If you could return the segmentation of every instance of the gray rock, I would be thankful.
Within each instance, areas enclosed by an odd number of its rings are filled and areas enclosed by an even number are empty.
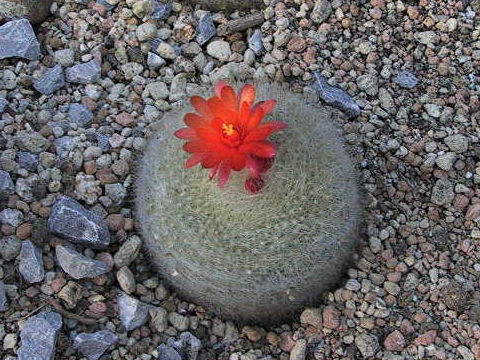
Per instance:
[[[116,267],[121,268],[127,266],[137,257],[140,251],[142,243],[140,237],[134,235],[125,241],[121,246],[114,256],[114,260]]]
[[[36,24],[43,22],[50,12],[50,7],[52,3],[52,0],[20,0],[22,1],[14,0],[0,0],[0,16],[1,16],[7,19],[15,19],[24,18],[28,19],[31,23]]]
[[[455,196],[453,183],[447,179],[439,179],[435,184],[432,190],[431,196],[431,200],[433,204],[440,205],[446,205],[452,202]]]
[[[166,61],[160,56],[152,52],[149,52],[147,56],[147,65],[151,70],[155,70],[165,65],[166,63]]]
[[[305,360],[307,345],[307,341],[304,339],[298,339],[295,343],[295,344],[291,351],[290,358],[289,360]]]
[[[32,171],[36,171],[39,162],[38,160],[38,156],[30,152],[24,151],[18,151],[16,157],[17,161],[21,167],[27,170]],[[1,179],[0,181],[1,184]],[[1,185],[0,188],[1,190]],[[1,174],[0,177],[1,178]]]
[[[16,227],[21,224],[21,223],[23,219],[23,214],[20,210],[8,208],[6,208],[0,212],[0,223],[14,227]]]
[[[9,173],[3,170],[0,170],[0,200],[8,198],[9,195],[13,194],[14,190],[14,185]]]
[[[48,220],[47,225],[50,231],[59,236],[67,239],[74,243],[85,245],[94,248],[103,248],[109,245],[110,241],[110,236],[106,222],[100,216],[86,209],[75,200],[64,195],[61,199],[56,202],[52,208],[50,216]]]
[[[154,39],[157,33],[157,28],[155,24],[151,23],[143,23],[137,27],[136,32],[137,39],[141,42],[149,41]],[[142,59],[143,61],[143,56]]]
[[[91,122],[94,116],[92,112],[84,105],[82,104],[74,103],[69,105],[68,115],[70,119],[73,123],[75,123],[80,126],[84,126]]]
[[[189,332],[182,332],[178,341],[171,338],[167,339],[166,345],[173,348],[181,355],[182,359],[189,360],[196,360],[199,352],[202,347],[201,341]]]
[[[4,112],[7,107],[9,103],[8,102],[5,98],[1,97],[0,100],[0,115]]]
[[[436,159],[436,163],[442,170],[449,171],[451,170],[455,161],[457,157],[457,155],[453,152],[447,152],[438,156]]]
[[[118,337],[110,331],[106,330],[102,330],[94,333],[85,333],[75,334],[73,337],[73,346],[75,349],[89,360],[98,360],[107,349],[113,344],[118,341]]]
[[[51,94],[58,90],[64,86],[65,86],[65,79],[63,70],[61,65],[56,65],[56,66],[45,71],[41,77],[33,83],[33,87],[39,92],[43,94]]]
[[[14,139],[15,143],[21,150],[25,150],[33,153],[38,154],[46,150],[50,146],[50,142],[38,133],[33,131],[32,132],[26,131],[21,131],[17,133]]]
[[[136,289],[136,283],[135,278],[133,274],[129,268],[125,266],[119,269],[116,274],[117,280],[119,284],[121,289],[126,293],[128,294],[132,294]]]
[[[264,48],[262,40],[262,32],[260,29],[256,29],[252,34],[248,40],[248,47],[258,56],[262,54],[264,50]]]
[[[393,80],[394,82],[402,87],[407,88],[413,88],[418,84],[418,80],[416,76],[412,73],[408,71],[401,71]]]
[[[127,194],[127,192],[125,188],[122,184],[118,183],[114,183],[116,184],[106,184],[105,187],[105,195],[109,197],[113,202],[114,205],[117,206],[121,205],[124,201],[125,198]]]
[[[67,81],[71,83],[87,84],[96,82],[100,79],[101,75],[101,68],[99,63],[94,59],[86,63],[78,64],[66,69],[65,73]]]
[[[96,0],[96,3],[100,5],[104,6],[107,11],[113,11],[116,7],[116,5],[112,4],[111,4],[105,0]]]
[[[367,94],[371,96],[376,96],[378,93],[378,81],[377,77],[371,74],[364,74],[366,75],[359,76],[357,79],[357,84],[359,89],[363,91]]]
[[[66,157],[70,151],[74,150],[76,147],[78,143],[77,138],[70,136],[64,136],[54,140],[55,147],[56,149],[56,153],[62,158]]]
[[[215,40],[208,44],[207,49],[207,54],[213,57],[214,58],[224,62],[228,61],[232,53],[231,50],[230,45],[228,42],[221,40]]]
[[[160,307],[152,307],[154,308],[150,309],[149,313],[151,317],[151,325],[157,332],[161,333],[165,331],[168,325],[168,313],[164,308]]]
[[[172,101],[178,101],[185,97],[186,97],[187,78],[185,73],[180,73],[175,76],[172,80],[170,91],[169,99]]]
[[[153,41],[152,42],[152,50],[154,51],[163,58],[173,60],[177,58],[179,54],[173,46],[166,42],[162,41],[155,40]]]
[[[0,310],[1,312],[6,311],[8,307],[7,305],[7,301],[5,288],[5,284],[0,280]]]
[[[172,11],[173,7],[173,1],[168,1],[165,3],[163,3],[159,1],[154,0],[153,3],[153,11],[151,15],[150,14],[150,19],[163,20],[169,17]]]
[[[328,19],[332,12],[332,7],[329,0],[316,0],[315,4],[312,11],[311,16],[312,21],[318,24],[322,23]]]
[[[74,63],[74,51],[70,49],[61,49],[54,52],[54,61],[65,67],[71,67]]]
[[[89,278],[108,273],[111,269],[105,262],[91,259],[70,248],[60,245],[56,247],[56,255],[60,266],[65,272],[75,279]]]
[[[166,99],[169,95],[170,94],[169,90],[167,86],[164,82],[158,81],[157,82],[153,82],[147,85],[141,97],[145,97],[149,96],[155,100],[157,100]]]
[[[53,312],[43,312],[30,318],[23,326],[20,333],[21,341],[21,346],[17,351],[18,360],[53,360],[55,356],[57,337],[59,331],[62,325],[62,318],[58,313],[51,311]]]
[[[355,344],[364,358],[368,358],[369,357],[374,356],[379,346],[378,339],[375,335],[361,334],[362,335],[358,335],[355,339]]]
[[[22,246],[22,242],[17,237],[13,236],[8,236],[10,237],[6,237],[0,238],[0,256],[6,261],[10,261],[16,258],[19,254]]]
[[[182,360],[181,356],[173,347],[162,344],[156,349],[158,354],[157,359],[158,360]]]
[[[438,42],[440,38],[434,31],[426,31],[422,32],[418,32],[414,34],[414,38],[420,43],[428,46],[432,46]]]
[[[360,107],[352,97],[346,92],[341,88],[329,85],[326,78],[322,76],[317,72],[313,73],[314,78],[313,87],[317,92],[320,98],[328,104],[341,110],[350,118],[360,115]]]
[[[450,136],[449,136],[444,139],[445,144],[450,148],[450,150],[458,154],[464,153],[468,150],[469,142],[467,137],[463,135],[459,134],[455,134]],[[1,185],[0,186],[0,194],[1,192]],[[1,184],[1,180],[0,179],[0,184]]]
[[[150,306],[124,293],[120,293],[117,299],[118,306],[119,310],[119,315],[123,325],[127,331],[132,330],[146,323],[149,315]]]
[[[392,96],[388,90],[384,88],[380,88],[378,94],[380,102],[380,106],[390,114],[395,114],[396,112],[396,107]]]
[[[20,259],[19,270],[24,279],[30,283],[34,283],[42,281],[44,279],[45,273],[43,264],[43,260],[41,251],[29,240],[22,241],[22,245],[20,255]]]
[[[30,60],[37,60],[41,58],[40,46],[32,27],[28,20],[24,19],[19,19],[8,22],[2,26],[0,26],[0,59],[15,57],[18,57]]]
[[[199,44],[202,45],[209,41],[213,37],[217,34],[217,30],[213,22],[213,15],[209,12],[207,12],[202,15],[200,19],[196,30],[197,34],[196,39]]]

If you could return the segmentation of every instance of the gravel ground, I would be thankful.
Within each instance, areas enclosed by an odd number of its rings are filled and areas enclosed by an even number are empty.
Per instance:
[[[21,61],[0,55],[0,138],[0,354],[2,359],[32,359],[32,353],[63,360],[84,359],[239,359],[384,359],[480,359],[480,245],[480,148],[478,124],[480,120],[480,0],[405,1],[375,0],[265,0],[265,22],[259,27],[225,36],[222,23],[247,13],[205,13],[182,2],[164,4],[141,0],[60,1],[51,6],[54,16],[35,29],[40,47],[31,42]],[[296,322],[272,328],[244,327],[217,319],[198,306],[184,302],[165,288],[144,254],[133,215],[132,189],[136,160],[162,115],[201,84],[207,85],[232,72],[240,78],[290,82],[292,88],[313,98],[318,95],[345,112],[341,122],[360,169],[367,207],[364,246],[343,287],[319,300],[319,308],[307,309]]]

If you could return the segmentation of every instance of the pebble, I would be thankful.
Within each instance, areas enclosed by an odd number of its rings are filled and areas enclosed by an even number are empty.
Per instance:
[[[0,212],[0,223],[6,225],[13,226],[11,227],[16,227],[20,225],[23,220],[23,214],[20,210],[8,208],[6,208]]]
[[[72,249],[61,245],[56,246],[56,256],[60,266],[68,275],[75,279],[91,278],[97,276],[110,272],[110,267],[102,261],[94,260],[87,257]]]
[[[152,52],[149,52],[147,56],[147,66],[152,70],[156,70],[162,67],[166,64],[166,61],[160,56]]]
[[[3,170],[0,170],[0,200],[5,199],[10,195],[14,193],[14,184],[9,173]]]
[[[223,62],[227,61],[230,57],[232,53],[230,48],[230,44],[228,42],[221,40],[217,40],[209,43],[206,50],[207,50],[207,54]]]
[[[158,352],[157,359],[160,360],[182,360],[182,358],[180,354],[173,347],[163,344],[156,348],[157,354]]]
[[[168,0],[170,1],[163,2],[154,0],[153,3],[154,5],[152,14],[150,16],[151,19],[159,20],[163,20],[169,17],[172,11],[173,7],[173,1]]]
[[[165,59],[174,60],[178,55],[176,51],[173,47],[173,46],[167,43],[162,41],[155,48],[155,52],[163,58]]]
[[[168,98],[170,92],[167,86],[164,82],[158,81],[150,83],[145,87],[144,93],[143,91],[142,97],[146,97],[150,96],[151,97],[155,100],[162,100]]]
[[[181,315],[177,313],[173,312],[168,315],[168,319],[171,325],[180,331],[184,331],[188,330],[189,326],[189,321],[188,317]]]
[[[127,294],[131,294],[135,292],[136,286],[135,278],[133,274],[130,269],[126,266],[124,266],[117,271],[116,277],[121,289]]]
[[[58,334],[62,326],[62,317],[57,313],[53,311],[39,313],[29,318],[23,326],[20,333],[21,341],[21,345],[17,352],[18,360],[31,360],[35,359],[42,360],[53,360],[55,355]]]
[[[45,151],[49,146],[50,142],[37,132],[25,131],[19,131],[14,139],[16,145],[22,150],[28,151],[33,153],[38,154]]]
[[[317,328],[317,329],[321,329],[322,327],[322,313],[321,309],[317,308],[306,308],[302,313],[300,316],[300,321],[302,324],[306,324],[311,325]]]
[[[74,334],[73,339],[73,346],[78,352],[84,356],[89,360],[98,360],[105,352],[109,347],[118,341],[118,338],[115,334],[108,330],[97,331],[99,332],[89,333],[84,333]]]
[[[419,42],[422,44],[429,46],[433,46],[435,44],[439,41],[439,36],[433,31],[426,31],[422,32],[418,32],[414,34],[414,38]]]
[[[66,80],[71,83],[86,84],[95,83],[100,79],[101,73],[101,68],[99,63],[94,59],[85,63],[78,64],[68,68],[65,71]]]
[[[446,171],[450,171],[452,168],[457,156],[454,152],[448,152],[441,155],[440,155],[436,158],[436,162],[437,166]]]
[[[433,204],[440,205],[446,205],[450,204],[453,200],[455,195],[454,190],[454,186],[452,182],[447,179],[439,179],[435,184],[432,189],[431,200]]]
[[[0,98],[0,116],[5,111],[8,106],[8,102],[5,98],[1,97]]]
[[[341,110],[350,118],[360,115],[360,107],[352,97],[347,93],[343,89],[329,85],[326,78],[316,72],[312,75],[314,76],[314,81],[312,85],[315,90],[316,90],[319,97],[328,104]]]
[[[210,12],[206,12],[200,17],[196,31],[197,35],[196,36],[196,40],[198,44],[202,45],[206,43],[213,37],[217,34],[217,30],[213,22],[213,17]]]
[[[164,332],[167,328],[168,324],[168,313],[164,308],[160,307],[153,307],[149,312],[151,319],[151,324],[155,330],[159,333],[160,333]]]
[[[307,341],[304,339],[298,339],[295,344],[290,354],[290,360],[304,360],[306,356],[307,345]]]
[[[95,248],[104,248],[110,244],[110,235],[106,221],[93,212],[87,210],[75,200],[66,196],[62,196],[53,206],[51,212],[47,225],[49,230],[56,235],[75,243]]]
[[[460,134],[456,134],[446,137],[444,140],[445,144],[449,147],[450,150],[457,154],[462,154],[466,152],[468,150],[469,142],[468,138],[465,136]]]
[[[22,247],[22,243],[17,237],[13,236],[7,236],[9,237],[4,237],[0,238],[0,254],[2,258],[6,261],[10,261],[16,258],[20,253]]]
[[[65,67],[69,67],[73,66],[74,62],[74,51],[70,49],[61,49],[54,52],[54,61],[58,63],[62,66]]]
[[[28,20],[24,19],[20,19],[18,20],[13,20],[4,24],[5,25],[0,26],[0,59],[16,57],[32,60],[37,60],[41,58],[40,44],[39,43],[32,27]]]
[[[0,279],[0,312],[3,312],[7,310],[8,308],[6,295],[5,284]],[[1,336],[0,338],[1,340]]]
[[[20,254],[19,270],[21,274],[26,281],[30,283],[35,283],[40,282],[45,278],[45,273],[42,254],[41,250],[36,247],[30,240],[26,240],[22,242]]]
[[[364,358],[366,358],[374,356],[379,346],[378,342],[378,338],[375,335],[361,334],[355,337],[355,344]]]
[[[405,338],[401,332],[397,330],[396,330],[392,332],[385,338],[383,345],[384,344],[385,349],[388,351],[401,351],[405,348],[406,344]]]
[[[38,156],[27,151],[18,151],[17,154],[16,159],[19,165],[23,168],[29,171],[34,172],[37,170],[37,167],[39,163],[38,158]],[[1,186],[1,185],[0,186],[0,194],[2,193]],[[0,178],[0,184],[1,184],[1,180]],[[1,178],[1,173],[0,172],[0,176]]]
[[[39,92],[47,95],[51,94],[65,86],[65,79],[63,70],[61,66],[58,65],[50,69],[47,69],[40,78],[33,83],[33,87]]]
[[[85,105],[76,103],[74,103],[69,105],[68,115],[71,121],[72,122],[80,126],[85,126],[90,123],[93,119],[94,115],[93,114]]]
[[[371,96],[376,96],[378,93],[378,80],[376,76],[370,74],[366,74],[366,75],[359,76],[357,79],[357,84],[359,89],[363,91],[367,94]]]
[[[330,306],[326,306],[323,312],[323,326],[329,329],[336,329],[340,326],[341,320],[341,313],[336,307],[329,305]]]
[[[418,80],[416,76],[412,73],[408,71],[401,71],[401,72],[397,74],[393,81],[397,84],[405,88],[411,89],[417,86],[418,82]]]
[[[136,30],[136,35],[139,41],[142,42],[153,40],[156,36],[157,32],[157,28],[155,24],[151,23],[146,23],[139,25]]]
[[[126,330],[129,331],[141,326],[145,324],[148,319],[150,306],[146,304],[141,302],[135,298],[128,295],[124,293],[120,293],[117,299],[117,302],[119,310],[119,316],[122,323]]]
[[[331,4],[329,0],[316,0],[310,17],[314,23],[320,24],[326,21],[330,16],[332,12],[332,8]]]

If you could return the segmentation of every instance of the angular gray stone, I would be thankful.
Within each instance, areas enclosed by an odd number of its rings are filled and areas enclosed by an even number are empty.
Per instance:
[[[432,189],[431,198],[432,203],[439,205],[446,205],[452,202],[455,196],[453,183],[447,179],[439,179],[437,181]]]
[[[21,223],[23,219],[23,214],[20,210],[8,208],[6,208],[0,212],[0,223],[14,227],[16,227],[21,224]]]
[[[43,260],[41,251],[29,240],[22,241],[22,247],[20,253],[20,259],[19,270],[24,279],[30,283],[34,283],[42,281],[44,279],[45,273],[43,264]]]
[[[158,354],[157,359],[158,360],[182,360],[182,357],[173,347],[163,344],[156,349]]]
[[[3,170],[0,170],[0,200],[5,199],[14,192],[14,185],[9,173]]]
[[[366,74],[358,77],[356,83],[357,81],[358,88],[363,91],[367,94],[371,96],[376,96],[378,93],[378,80],[376,76],[372,74]]]
[[[0,115],[4,112],[8,105],[8,101],[4,98],[0,98]]]
[[[151,306],[147,304],[141,302],[135,298],[128,295],[124,293],[120,293],[117,299],[118,306],[119,310],[119,316],[121,321],[127,331],[133,330],[134,329],[145,324],[148,318]]]
[[[74,103],[69,105],[68,115],[70,119],[73,123],[75,123],[80,126],[84,126],[91,122],[94,116],[93,114],[85,105],[77,103]]]
[[[459,134],[456,134],[449,136],[444,139],[445,144],[454,152],[458,154],[464,153],[468,150],[469,142],[468,138],[466,136]],[[0,194],[1,192],[1,185],[0,186]],[[1,184],[1,180],[0,179],[0,184]]]
[[[1,257],[6,261],[10,261],[14,259],[19,255],[22,245],[22,244],[21,240],[14,236],[10,236],[8,237],[4,237],[0,238],[0,257]]]
[[[172,11],[173,7],[173,1],[168,1],[164,3],[159,1],[153,0],[153,11],[151,15],[150,16],[151,19],[159,20],[163,20],[169,17]]]
[[[341,110],[350,118],[353,118],[359,115],[361,111],[359,106],[353,98],[346,92],[341,88],[329,85],[326,78],[321,75],[317,72],[313,73],[314,78],[313,87],[317,92],[320,98],[328,104]]]
[[[17,151],[16,159],[19,165],[23,168],[30,171],[36,171],[39,161],[38,162],[38,157],[30,152],[24,151],[19,151],[18,153]],[[1,192],[1,185],[0,186],[0,194]],[[0,179],[0,184],[1,184],[1,180]],[[1,174],[0,177],[1,179]]]
[[[14,139],[16,145],[22,150],[25,150],[37,154],[46,150],[50,144],[50,142],[37,132],[31,131],[32,132],[26,131],[21,131],[17,133]]]
[[[37,60],[41,57],[40,46],[32,27],[28,20],[24,19],[19,19],[8,22],[2,26],[0,26],[0,59],[16,57],[32,60]]]
[[[189,332],[182,332],[178,341],[172,338],[168,338],[166,344],[167,346],[172,348],[176,350],[180,354],[182,359],[189,360],[196,360],[199,352],[202,347],[201,341]]]
[[[66,196],[64,196],[56,202],[52,208],[47,224],[48,227],[51,232],[74,243],[85,245],[94,248],[104,248],[110,244],[110,235],[105,220],[96,214],[86,209],[75,200]]]
[[[65,86],[65,79],[63,70],[61,65],[57,65],[54,67],[46,70],[40,78],[33,83],[33,87],[39,92],[46,95],[51,94],[58,90],[64,86]]]
[[[412,73],[408,71],[401,71],[393,80],[394,82],[400,86],[405,88],[409,88],[409,89],[413,88],[418,84],[418,80],[416,76]]]
[[[213,37],[217,34],[217,30],[213,22],[213,15],[209,12],[207,12],[202,15],[200,19],[196,30],[197,32],[196,41],[197,39],[198,44],[202,45],[209,41]]]
[[[5,288],[5,284],[0,280],[0,310],[1,312],[6,311],[8,307],[7,305],[7,301]]]
[[[355,339],[355,344],[364,358],[368,358],[375,355],[376,352],[379,346],[378,339],[375,335],[361,334],[362,335],[358,335]]]
[[[322,23],[328,19],[332,12],[332,7],[329,0],[316,0],[311,14],[311,18],[313,22],[318,23],[316,24]]]
[[[45,20],[45,18],[49,15],[50,11],[50,7],[52,3],[52,0],[20,0],[22,1],[14,0],[0,0],[0,16],[1,16],[7,19],[14,19],[25,18],[29,20],[32,24],[38,24]]]
[[[264,50],[264,48],[262,40],[262,32],[260,29],[256,29],[253,33],[248,40],[248,47],[258,56],[262,54]]]
[[[108,273],[111,269],[105,262],[91,259],[74,250],[64,246],[60,245],[56,247],[56,255],[60,266],[66,273],[75,279],[89,278]]]
[[[99,63],[94,59],[86,63],[78,64],[66,69],[65,73],[67,81],[71,83],[87,84],[96,82],[100,79],[101,75],[101,68]]]
[[[85,333],[75,334],[73,337],[73,346],[75,349],[89,360],[98,360],[107,349],[113,344],[118,341],[118,337],[110,331],[106,330],[102,330],[94,333]]]
[[[160,56],[152,52],[149,52],[147,58],[147,64],[149,68],[150,69],[155,70],[165,65],[166,63],[166,61]]]
[[[18,360],[53,360],[55,356],[57,337],[59,331],[62,325],[62,318],[58,313],[51,311],[53,312],[43,312],[30,318],[23,326],[20,333],[21,341],[21,346],[17,351]]]

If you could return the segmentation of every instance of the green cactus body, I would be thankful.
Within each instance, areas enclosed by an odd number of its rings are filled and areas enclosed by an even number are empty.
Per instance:
[[[296,95],[278,86],[262,85],[257,90],[260,100],[273,98],[278,100],[276,108],[264,121],[279,120],[288,123],[288,128],[270,138],[279,145],[274,167],[264,175],[265,187],[257,194],[251,195],[244,188],[247,172],[233,172],[226,188],[220,190],[215,181],[208,180],[208,171],[198,166],[192,169],[183,168],[187,155],[181,149],[182,141],[173,136],[173,132],[183,126],[183,114],[193,111],[188,107],[179,112],[167,114],[164,119],[164,127],[150,143],[141,163],[137,187],[137,213],[144,239],[154,262],[167,282],[184,298],[205,306],[226,318],[233,318],[244,322],[277,323],[291,317],[304,306],[318,304],[320,295],[339,282],[355,251],[358,237],[357,232],[361,217],[361,203],[357,185],[357,175],[338,130],[332,123],[332,109],[309,105]]]

